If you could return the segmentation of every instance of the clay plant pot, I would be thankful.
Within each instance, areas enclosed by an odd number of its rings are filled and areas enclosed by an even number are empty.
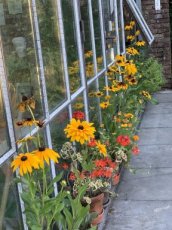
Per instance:
[[[92,220],[91,225],[94,226],[98,225],[99,224],[103,221],[104,215],[104,210],[103,208],[102,213],[100,213],[97,217]]]
[[[90,211],[91,212],[96,212],[98,215],[102,213],[103,207],[104,193],[102,193],[96,196],[91,198]]]

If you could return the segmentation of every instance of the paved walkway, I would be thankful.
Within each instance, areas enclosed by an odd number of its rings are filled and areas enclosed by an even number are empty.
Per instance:
[[[106,224],[105,225],[104,230],[172,230],[172,91],[163,91],[154,96],[159,100],[159,105],[148,105],[144,114],[139,133],[140,137],[139,147],[141,151],[140,156],[133,158],[131,163],[136,169],[136,174],[132,174],[126,170],[125,171],[117,191],[118,194],[118,198],[114,200],[109,211]]]

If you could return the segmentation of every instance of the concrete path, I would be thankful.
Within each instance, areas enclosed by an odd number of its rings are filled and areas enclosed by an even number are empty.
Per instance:
[[[107,217],[106,223],[103,229],[106,230],[172,230],[172,91],[162,91],[154,96],[159,100],[159,105],[148,105],[146,108],[141,125],[139,134],[140,138],[139,145],[141,151],[139,156],[133,157],[131,164],[136,170],[136,174],[132,175],[129,171],[125,170],[117,191],[119,197],[113,201]]]

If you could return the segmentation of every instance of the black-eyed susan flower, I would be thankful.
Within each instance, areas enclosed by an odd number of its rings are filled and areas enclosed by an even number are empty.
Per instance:
[[[39,158],[40,162],[40,167],[43,168],[44,166],[44,161],[49,165],[51,160],[55,162],[56,163],[58,163],[58,158],[59,160],[60,156],[58,153],[51,149],[49,148],[41,147],[36,151],[34,151],[35,156],[37,156]]]
[[[105,101],[105,102],[100,103],[100,107],[103,109],[104,109],[108,108],[110,104],[109,101]]]
[[[139,55],[139,51],[133,47],[130,47],[126,49],[127,54],[132,55]]]
[[[99,141],[98,140],[96,145],[98,146],[96,146],[99,152],[105,156],[107,155],[107,152],[106,145],[100,143],[102,142]]]
[[[126,118],[130,118],[131,119],[135,116],[131,113],[125,113],[124,116]]]
[[[82,121],[74,119],[71,119],[70,124],[68,124],[64,131],[68,138],[71,138],[71,141],[76,141],[82,143],[80,144],[84,144],[85,142],[90,140],[90,138],[94,138],[95,129],[93,126],[92,128],[93,124],[94,123],[90,123],[86,121]]]
[[[126,31],[132,30],[133,27],[130,25],[126,25],[125,28]]]
[[[132,35],[128,35],[127,38],[128,41],[133,41],[135,38],[136,37]]]
[[[89,92],[88,95],[90,97],[94,97],[95,96],[95,92]]]
[[[33,169],[39,169],[40,165],[40,161],[38,157],[31,153],[21,153],[12,161],[11,166],[13,169],[14,172],[18,167],[19,169],[19,174],[22,176],[27,173],[32,173]]]
[[[75,103],[73,107],[76,109],[82,109],[84,106],[84,104],[79,102],[77,103]]]
[[[139,47],[140,47],[145,45],[145,41],[139,41],[134,44]]]
[[[151,100],[151,94],[150,96],[149,92],[143,90],[144,91],[142,91],[139,93],[148,99]]]
[[[127,90],[128,88],[128,84],[127,84],[123,82],[119,82],[117,85],[117,88],[120,90]]]
[[[133,75],[137,73],[137,68],[135,64],[133,63],[131,62],[133,61],[128,61],[125,66],[125,70],[128,75]]]
[[[33,97],[27,98],[29,97],[23,96],[22,98],[22,102],[17,105],[17,109],[21,112],[25,112],[27,110],[27,106],[28,106],[32,109],[35,109],[35,101]]]
[[[130,26],[134,27],[133,26],[135,25],[135,21],[130,21]]]
[[[37,125],[38,122],[40,122],[31,118],[25,118],[27,119],[23,120],[23,126],[30,126]]]
[[[105,94],[103,92],[97,91],[99,92],[95,92],[95,96],[97,97],[101,97]]]
[[[136,30],[135,35],[136,36],[140,35],[140,30]]]

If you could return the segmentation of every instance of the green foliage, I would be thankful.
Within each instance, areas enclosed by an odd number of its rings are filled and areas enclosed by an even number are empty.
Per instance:
[[[155,58],[151,57],[147,59],[145,59],[147,60],[143,63],[139,65],[140,69],[140,71],[142,75],[143,76],[141,81],[142,89],[145,90],[150,91],[148,92],[153,93],[161,89],[161,87],[165,84],[165,80],[163,74],[163,68],[161,64],[159,63],[158,62]]]

